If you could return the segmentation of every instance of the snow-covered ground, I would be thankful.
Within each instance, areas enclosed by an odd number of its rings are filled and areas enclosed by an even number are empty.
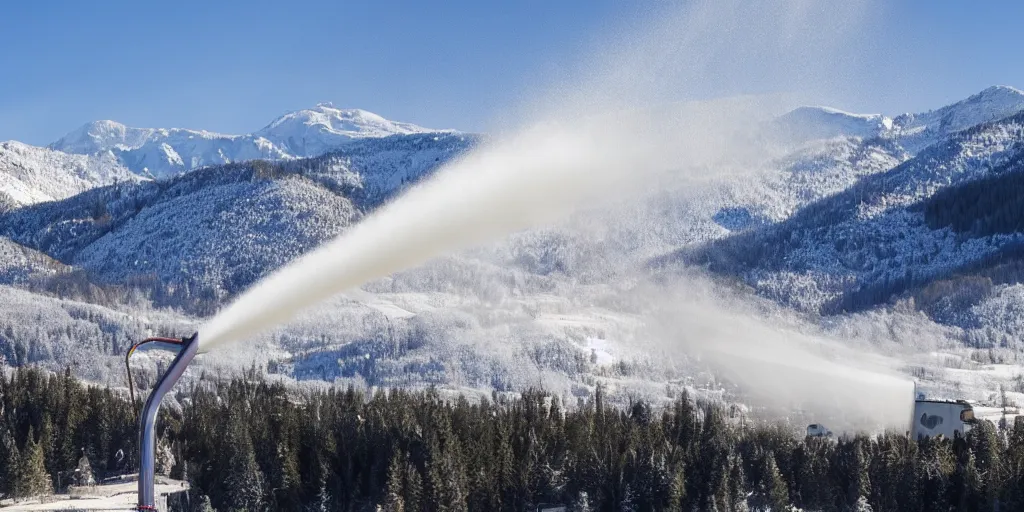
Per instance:
[[[13,512],[32,511],[63,511],[70,510],[93,511],[134,511],[138,502],[138,484],[133,481],[88,487],[72,488],[69,494],[56,494],[41,501],[37,499],[27,499],[14,503],[9,500],[0,501],[0,510]],[[187,482],[158,477],[156,481],[155,492],[159,503],[163,495],[188,490]],[[164,510],[158,506],[158,510]]]

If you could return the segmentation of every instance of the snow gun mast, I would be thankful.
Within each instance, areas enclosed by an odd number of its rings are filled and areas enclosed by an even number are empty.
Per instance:
[[[155,511],[155,451],[156,447],[155,424],[162,399],[180,378],[198,351],[198,332],[187,338],[148,338],[133,345],[126,354],[125,361],[133,407],[135,403],[134,394],[134,385],[131,375],[130,358],[139,347],[152,343],[161,348],[177,352],[177,354],[166,371],[158,380],[146,401],[139,419],[139,451],[138,502],[137,511]]]

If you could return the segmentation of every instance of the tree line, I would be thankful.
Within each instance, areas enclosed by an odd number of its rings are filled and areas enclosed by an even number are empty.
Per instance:
[[[1024,509],[1024,421],[1002,429],[984,421],[964,438],[914,441],[901,431],[832,439],[802,437],[781,424],[737,423],[719,405],[694,401],[684,395],[662,409],[641,401],[624,408],[607,405],[603,389],[570,407],[542,391],[529,391],[514,399],[446,400],[435,390],[363,392],[351,389],[296,392],[279,383],[268,382],[251,375],[229,381],[200,383],[177,396],[181,407],[168,407],[159,424],[162,471],[192,483],[189,498],[181,506],[188,510],[227,510],[468,511],[531,511],[551,506],[574,511],[743,510],[908,511]],[[134,470],[135,430],[133,408],[122,394],[77,382],[68,374],[53,376],[32,368],[17,368],[0,379],[0,496],[17,497],[47,493],[67,484],[57,478],[87,455],[98,477]]]

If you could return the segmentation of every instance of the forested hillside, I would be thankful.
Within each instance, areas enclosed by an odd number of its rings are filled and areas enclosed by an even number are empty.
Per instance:
[[[700,247],[683,249],[676,255],[689,263],[705,265],[714,272],[738,276],[765,296],[806,311],[827,314],[861,311],[881,305],[904,293],[1000,259],[1004,253],[1013,251],[1022,232],[1010,225],[1013,204],[993,201],[1013,193],[1007,190],[995,196],[983,195],[993,185],[984,180],[999,179],[998,187],[1024,171],[1024,115],[1019,114],[1002,120],[970,128],[926,149],[913,158],[888,171],[864,177],[844,191],[809,204],[784,221],[739,233]]]
[[[426,134],[364,139],[347,145],[344,150],[317,158],[276,162],[256,161],[201,169],[173,179],[97,188],[62,201],[45,203],[0,214],[0,232],[23,245],[43,252],[62,262],[87,271],[96,283],[160,288],[152,299],[157,305],[178,307],[204,314],[272,270],[340,233],[364,214],[475,144],[477,138],[456,134]]]
[[[685,394],[663,410],[639,401],[624,410],[606,406],[602,392],[577,404],[565,404],[541,391],[530,391],[515,399],[443,401],[435,392],[380,391],[369,395],[354,390],[309,392],[297,397],[284,387],[249,375],[240,379],[201,384],[177,394],[182,407],[168,409],[159,424],[158,472],[192,482],[191,509],[200,511],[210,504],[218,510],[385,510],[389,511],[532,510],[545,504],[574,510],[781,510],[791,505],[807,510],[849,511],[1017,510],[1024,506],[1024,421],[1002,430],[985,421],[964,438],[913,442],[902,432],[839,439],[801,438],[798,430],[782,425],[748,423],[716,405],[691,401]],[[122,396],[102,388],[82,386],[67,373],[56,377],[28,367],[0,372],[0,495],[17,498],[48,493],[69,481],[60,477],[86,457],[97,479],[133,470],[136,463],[133,406]]]

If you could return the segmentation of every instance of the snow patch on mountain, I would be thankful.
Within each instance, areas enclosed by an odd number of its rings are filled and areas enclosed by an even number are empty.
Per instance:
[[[262,158],[267,159],[293,158],[290,154],[282,151],[265,139],[248,135],[228,135],[200,130],[132,128],[113,121],[96,121],[79,128],[49,146],[53,149],[70,153],[92,155],[113,160],[141,175],[163,178],[200,167]]]
[[[59,202],[36,205],[0,214],[0,232],[16,241],[84,269],[102,281],[118,283],[148,275],[175,286],[187,284],[192,293],[219,300],[250,285],[263,275],[339,234],[358,217],[371,210],[475,145],[478,138],[455,133],[429,133],[358,139],[335,152],[320,157],[273,162],[258,161],[204,168],[166,180],[147,181],[138,185],[99,188]]]

